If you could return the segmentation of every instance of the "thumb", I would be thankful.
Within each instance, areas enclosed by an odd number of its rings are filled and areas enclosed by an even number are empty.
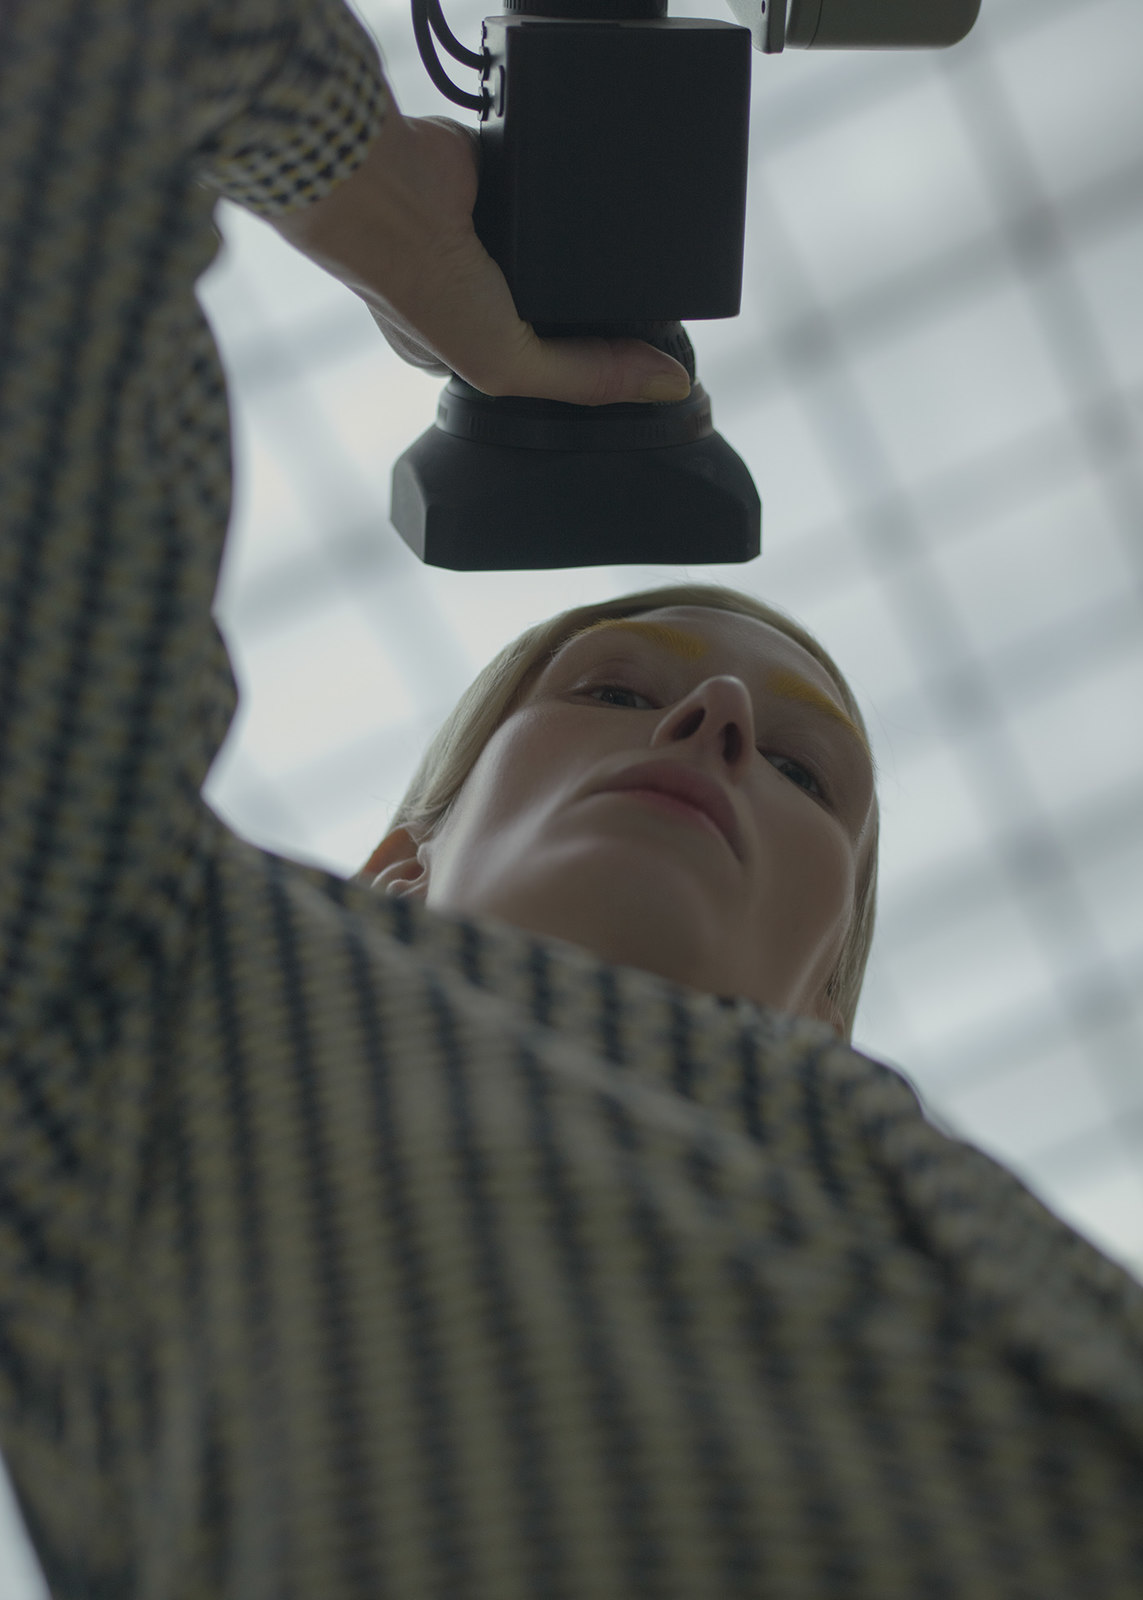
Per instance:
[[[629,337],[540,338],[529,324],[522,324],[527,333],[513,363],[508,387],[498,388],[497,393],[534,396],[592,407],[627,402],[676,402],[687,398],[692,387],[686,369],[671,357],[642,340]]]

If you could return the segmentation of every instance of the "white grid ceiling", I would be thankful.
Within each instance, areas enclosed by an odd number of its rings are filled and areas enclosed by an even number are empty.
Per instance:
[[[987,0],[973,35],[948,53],[755,56],[745,298],[737,320],[689,325],[717,427],[747,461],[764,500],[763,557],[745,567],[597,569],[531,574],[453,574],[422,567],[387,523],[391,463],[432,420],[442,382],[406,368],[388,349],[360,304],[245,214],[221,208],[228,248],[201,289],[229,371],[236,435],[237,513],[218,605],[244,701],[208,789],[212,804],[248,839],[299,858],[353,871],[382,833],[426,740],[484,661],[524,627],[569,605],[689,575],[731,583],[786,607],[823,639],[862,698],[882,773],[883,859],[879,929],[856,1033],[858,1046],[907,1070],[935,1116],[1009,1163],[1055,1210],[1143,1275],[1143,553],[1143,4],[1127,0]],[[475,120],[437,95],[421,68],[405,3],[362,5],[403,112]],[[475,48],[488,1],[448,0],[452,29]],[[0,1590],[14,1599],[40,1591],[1,1558],[22,1559],[15,1537],[0,1542]],[[672,12],[731,19],[723,4],[672,0]]]
[[[749,566],[688,569],[751,590],[795,612],[838,658],[870,714],[885,814],[880,925],[856,1038],[863,1048],[906,1069],[939,1115],[1009,1161],[1052,1203],[1119,1256],[1143,1271],[1143,615],[1143,97],[1143,5],[1122,0],[988,0],[970,40],[948,52],[755,56],[745,293],[738,319],[689,325],[718,427],[748,462],[764,500],[764,555]],[[245,701],[209,788],[212,800],[242,834],[273,848],[352,871],[381,835],[425,741],[479,667],[521,628],[569,604],[684,575],[683,568],[613,568],[529,574],[449,574],[420,566],[387,523],[389,469],[433,417],[441,382],[400,364],[356,301],[247,215],[223,211],[229,248],[202,290],[230,372],[237,430],[238,514],[219,605]],[[363,6],[406,114],[456,114],[423,73],[404,4]],[[448,13],[457,36],[475,46],[486,5],[457,0]],[[729,19],[718,0],[690,11]]]

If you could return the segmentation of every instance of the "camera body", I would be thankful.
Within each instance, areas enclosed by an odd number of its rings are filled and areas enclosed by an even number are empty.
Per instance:
[[[662,321],[717,319],[737,316],[741,302],[749,132],[751,40],[747,29],[715,20],[660,18],[610,21],[507,15],[484,20],[486,110],[481,119],[481,177],[473,224],[483,244],[504,273],[521,316],[532,324],[601,326]]]
[[[505,0],[506,14],[485,19],[480,55],[453,38],[437,0],[412,0],[414,32],[429,75],[448,98],[480,114],[481,173],[473,220],[478,237],[503,271],[519,313],[541,337],[628,336],[668,352],[686,368],[693,388],[683,402],[583,406],[520,396],[487,396],[453,375],[440,398],[436,422],[393,465],[390,513],[394,526],[422,561],[457,571],[654,563],[743,563],[760,551],[761,502],[747,465],[717,432],[683,321],[736,317],[742,297],[752,47],[770,56],[795,48],[902,48],[951,45],[972,27],[981,0],[727,0],[741,26],[707,19],[667,18],[667,0]],[[449,80],[435,55],[433,32],[449,54],[481,74],[481,94],[467,94]]]

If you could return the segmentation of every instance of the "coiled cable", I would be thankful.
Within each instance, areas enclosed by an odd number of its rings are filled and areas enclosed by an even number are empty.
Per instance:
[[[439,60],[433,38],[434,33],[442,48],[464,65],[480,71],[484,65],[484,56],[467,49],[453,35],[444,17],[440,0],[412,0],[412,15],[414,34],[420,55],[430,78],[439,91],[451,101],[468,109],[484,112],[488,99],[486,93],[472,94],[461,89],[451,81]]]

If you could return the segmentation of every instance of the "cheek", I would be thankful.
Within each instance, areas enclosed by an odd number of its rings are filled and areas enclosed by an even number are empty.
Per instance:
[[[567,742],[554,737],[551,729],[522,713],[498,730],[482,751],[457,799],[448,827],[441,837],[441,869],[447,859],[450,874],[464,870],[459,863],[466,860],[473,871],[478,860],[500,842],[513,849],[523,847],[526,836],[536,828],[560,786],[562,767],[568,760]]]
[[[785,826],[769,833],[771,844],[759,880],[760,898],[755,907],[760,948],[782,985],[780,1003],[794,1009],[811,1007],[843,950],[852,919],[855,882],[854,850],[847,835],[823,813],[815,811],[809,817],[785,818]]]
[[[780,820],[775,818],[770,835],[772,839],[771,869],[783,901],[801,905],[819,927],[838,922],[847,926],[853,903],[855,884],[854,849],[847,833],[821,809],[799,800],[795,806],[783,806]]]
[[[522,711],[495,733],[483,751],[469,779],[475,803],[492,824],[504,823],[531,813],[558,787],[562,769],[569,759],[568,741],[559,739],[558,731],[541,719]]]
[[[528,705],[515,713],[494,735],[478,759],[469,780],[481,809],[491,817],[504,819],[556,803],[563,794],[585,780],[594,763],[607,753],[609,746],[599,738],[607,726],[603,718],[592,719],[572,708]]]

